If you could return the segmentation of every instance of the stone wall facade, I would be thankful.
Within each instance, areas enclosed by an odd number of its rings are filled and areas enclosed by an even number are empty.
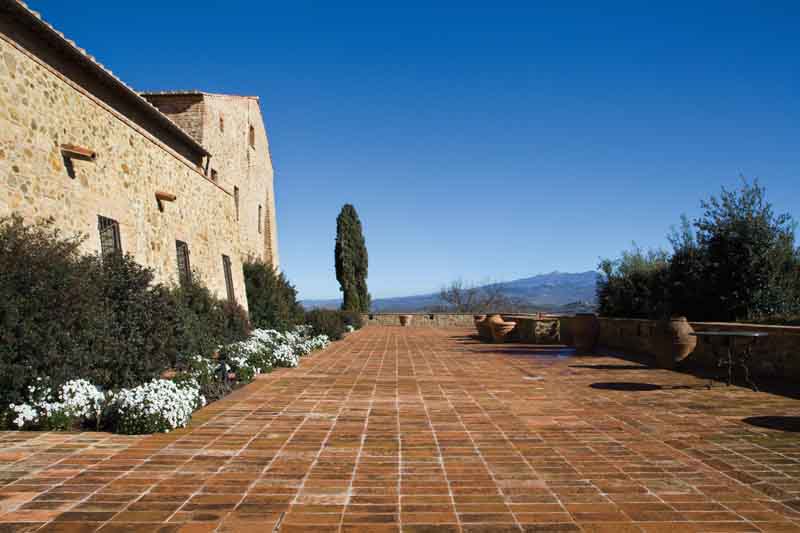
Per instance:
[[[228,295],[222,255],[230,259],[234,297],[247,309],[242,263],[247,256],[259,256],[278,265],[272,169],[265,131],[257,99],[241,97],[171,99],[175,106],[184,108],[183,114],[172,112],[173,122],[17,2],[0,2],[0,217],[19,213],[28,223],[52,218],[65,235],[83,235],[85,253],[100,252],[99,216],[118,222],[122,250],[153,270],[159,282],[178,282],[177,240],[187,243],[191,268],[219,298]],[[206,108],[222,109],[230,123],[230,139],[209,133],[209,123],[203,120]],[[73,145],[94,152],[96,158],[74,157],[64,145]],[[220,168],[215,182],[208,174],[210,163]],[[156,192],[174,196],[174,200],[157,202]],[[255,129],[255,146],[249,146],[249,126]],[[197,138],[207,140],[213,149],[206,149]],[[258,222],[258,203],[265,221]],[[240,197],[238,209],[234,187]]]
[[[245,254],[279,267],[273,179],[274,175],[266,130],[257,97],[214,94],[199,92],[176,92],[172,93],[144,93],[144,97],[189,133],[211,153],[204,173],[233,197],[238,206],[237,212],[240,240]]]

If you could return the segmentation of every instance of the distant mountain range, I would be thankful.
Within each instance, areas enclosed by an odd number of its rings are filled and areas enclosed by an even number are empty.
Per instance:
[[[504,295],[514,301],[515,305],[531,311],[566,312],[576,312],[593,310],[596,303],[595,287],[600,274],[593,270],[579,273],[571,273],[553,272],[507,282],[492,284],[491,287],[498,287]],[[372,312],[412,312],[425,311],[445,305],[437,293],[400,297],[375,299],[372,303]],[[303,305],[308,309],[319,308],[338,308],[342,302],[339,298],[328,300],[302,300]]]

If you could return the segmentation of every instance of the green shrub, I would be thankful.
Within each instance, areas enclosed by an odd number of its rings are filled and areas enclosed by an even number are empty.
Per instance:
[[[744,180],[738,190],[721,189],[720,194],[701,202],[702,215],[691,222],[684,216],[680,230],[674,230],[669,238],[673,250],[644,253],[638,249],[623,254],[621,259],[615,261],[603,260],[599,267],[606,274],[598,283],[599,312],[605,316],[655,318],[673,315],[684,315],[695,321],[756,321],[768,323],[785,323],[800,314],[800,252],[795,243],[796,221],[788,214],[776,214],[766,198],[766,190],[756,182]]]
[[[261,329],[272,329],[283,332],[288,331],[302,323],[304,311],[302,306],[297,300],[297,291],[283,273],[279,272],[270,265],[260,260],[247,260],[243,265],[250,319],[254,328]]]
[[[188,283],[173,287],[170,292],[176,309],[174,353],[178,354],[184,358],[198,354],[211,355],[220,345],[236,342],[247,337],[250,331],[250,326],[245,311],[237,304],[217,299],[202,282],[200,276],[195,272]],[[173,366],[184,367],[184,361],[176,361]]]
[[[316,309],[307,312],[305,315],[305,323],[311,327],[314,335],[327,335],[330,340],[341,340],[345,331],[345,324],[342,312],[340,311],[321,309]]]
[[[153,274],[151,270],[138,264],[129,255],[105,257],[102,261],[94,255],[92,263],[98,272],[93,280],[100,292],[100,306],[102,310],[101,329],[92,333],[91,356],[84,367],[72,372],[67,378],[82,377],[107,390],[138,385],[142,382],[156,377],[171,364],[173,359],[175,307],[168,291],[163,285],[153,283]]]
[[[357,330],[362,328],[364,324],[363,321],[362,314],[358,312],[350,311],[340,311],[345,326],[351,326]]]
[[[178,354],[209,354],[221,344],[238,341],[246,337],[249,331],[246,315],[240,306],[218,300],[198,281],[175,290],[153,282],[153,271],[136,263],[130,256],[81,255],[81,238],[65,238],[49,221],[27,226],[19,216],[0,219],[0,406],[25,401],[29,386],[34,385],[38,378],[47,378],[54,388],[74,378],[84,378],[107,390],[135,386],[157,377],[165,369],[178,363]]]
[[[49,222],[27,226],[17,216],[0,220],[0,404],[24,401],[27,390],[39,377],[48,378],[55,387],[75,377],[83,377],[107,389],[132,385],[155,376],[168,366],[173,337],[174,310],[168,293],[162,286],[152,284],[152,271],[138,265],[128,256],[113,257],[83,256],[79,253],[80,239],[63,237]]]
[[[99,328],[101,313],[97,304],[98,290],[91,277],[93,271],[90,261],[79,255],[80,239],[65,239],[47,222],[32,226],[25,226],[19,216],[0,219],[0,404],[25,401],[28,388],[40,377],[52,376],[53,380],[64,381],[90,359],[91,333]]]

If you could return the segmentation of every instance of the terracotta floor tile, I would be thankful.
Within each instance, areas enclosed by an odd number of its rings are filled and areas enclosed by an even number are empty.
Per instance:
[[[800,434],[754,427],[743,422],[747,417],[800,414],[800,400],[733,387],[704,388],[705,381],[689,375],[643,366],[627,358],[571,354],[569,349],[515,344],[495,345],[478,343],[467,330],[369,326],[320,353],[304,358],[298,368],[277,370],[197,412],[188,427],[168,434],[132,437],[95,433],[0,432],[0,532],[36,528],[40,531],[172,531],[189,532],[270,531],[280,523],[280,532],[399,531],[568,531],[601,532],[800,531]],[[610,387],[608,383],[642,384],[646,387]]]

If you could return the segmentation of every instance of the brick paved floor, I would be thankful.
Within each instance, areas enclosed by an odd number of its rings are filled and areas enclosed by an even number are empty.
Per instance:
[[[275,372],[196,413],[190,428],[165,435],[126,437],[97,433],[0,433],[0,531],[375,531],[651,531],[800,531],[800,433],[762,428],[741,422],[747,416],[800,416],[800,401],[734,387],[708,390],[693,376],[642,367],[614,357],[566,356],[564,349],[482,345],[468,338],[466,331],[370,327],[303,361],[300,368]]]

